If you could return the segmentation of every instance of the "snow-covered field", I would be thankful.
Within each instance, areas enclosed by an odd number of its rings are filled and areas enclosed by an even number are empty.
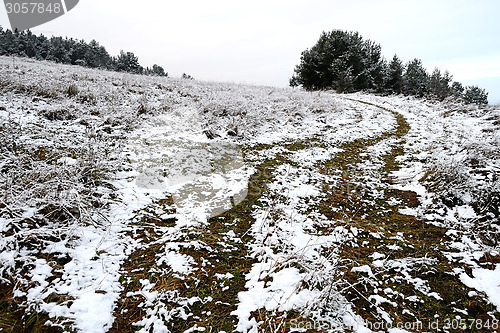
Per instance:
[[[84,332],[191,332],[374,331],[406,332],[447,331],[466,327],[472,331],[499,331],[500,291],[500,110],[446,102],[441,103],[404,97],[382,97],[365,94],[348,95],[129,75],[0,56],[0,330],[26,329],[36,317],[37,325]]]

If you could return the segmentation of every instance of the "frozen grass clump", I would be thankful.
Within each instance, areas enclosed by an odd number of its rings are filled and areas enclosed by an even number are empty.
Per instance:
[[[465,112],[456,106],[443,114],[445,121],[449,121],[449,127],[456,126],[457,130],[451,135],[444,151],[434,151],[432,163],[422,179],[427,189],[435,195],[434,204],[445,206],[445,210],[453,212],[456,220],[476,238],[485,245],[496,248],[500,245],[500,216],[499,212],[500,198],[500,137],[498,137],[500,110],[493,108],[479,108],[471,106]]]
[[[0,251],[15,253],[10,264],[3,262],[0,271],[3,275],[25,265],[31,255],[35,256],[55,243],[70,243],[75,236],[79,226],[92,224],[96,225],[106,223],[98,211],[107,205],[113,196],[109,182],[119,163],[110,146],[105,142],[108,138],[93,136],[81,126],[53,126],[51,121],[39,119],[36,123],[23,122],[25,119],[12,117],[11,121],[3,121],[0,126],[0,139],[3,143],[0,147],[0,216],[2,220],[1,231],[3,235],[0,245]]]

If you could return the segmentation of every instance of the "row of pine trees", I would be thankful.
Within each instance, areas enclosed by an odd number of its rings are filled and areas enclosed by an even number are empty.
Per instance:
[[[294,74],[290,80],[291,87],[300,86],[307,90],[317,90],[332,89],[338,92],[350,92],[365,91],[383,94],[398,94],[411,95],[419,97],[434,98],[441,100],[451,97],[462,100],[468,103],[488,104],[487,95],[484,89],[474,86],[465,87],[459,82],[455,82],[448,71],[443,72],[436,68],[430,75],[425,69],[420,59],[414,59],[405,64],[395,54],[392,60],[388,62],[382,57],[380,45],[368,40],[364,40],[358,33],[339,30],[335,30],[329,33],[323,32],[318,41],[313,47],[302,52],[300,64],[295,67]]]
[[[70,38],[55,37],[47,38],[43,34],[35,35],[29,30],[21,32],[5,30],[0,25],[0,55],[26,57],[66,64],[78,65],[93,68],[98,68],[116,71],[159,76],[169,76],[161,66],[155,64],[152,68],[145,68],[140,65],[138,58],[134,53],[121,51],[118,56],[110,56],[106,49],[93,39],[89,44],[82,40],[77,40]]]

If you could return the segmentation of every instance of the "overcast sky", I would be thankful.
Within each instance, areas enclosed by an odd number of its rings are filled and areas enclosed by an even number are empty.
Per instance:
[[[449,70],[456,80],[468,85],[476,84],[488,90],[490,103],[500,103],[500,1],[496,0],[315,0],[302,1],[288,0],[254,0],[250,1],[226,0],[137,1],[123,0],[81,0],[75,8],[60,18],[32,29],[37,34],[66,36],[88,41],[95,39],[114,56],[122,50],[134,52],[143,66],[161,65],[172,76],[180,76],[183,72],[203,80],[286,86],[295,66],[300,60],[300,52],[314,45],[322,32],[337,29],[356,31],[366,38],[381,44],[383,55],[390,60],[395,53],[405,62],[418,57],[431,72],[434,67]],[[0,26],[10,27],[6,13],[4,9],[0,13]]]

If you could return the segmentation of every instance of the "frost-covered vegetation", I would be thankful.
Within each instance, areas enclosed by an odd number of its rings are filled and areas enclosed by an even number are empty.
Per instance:
[[[338,94],[153,77],[103,71],[17,58],[0,57],[0,331],[158,332],[231,331],[245,332],[322,331],[421,331],[438,322],[440,331],[454,331],[445,325],[471,325],[471,331],[497,331],[500,306],[499,183],[500,109],[448,102],[427,101],[410,97],[383,97],[364,94]]]

